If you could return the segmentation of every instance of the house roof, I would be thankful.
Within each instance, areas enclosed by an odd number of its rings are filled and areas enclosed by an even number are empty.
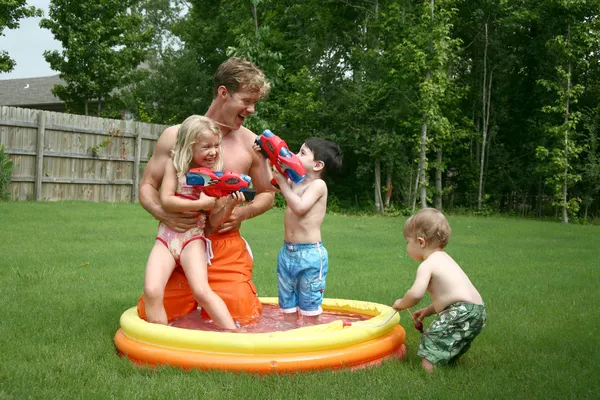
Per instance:
[[[62,103],[60,99],[54,96],[51,91],[56,84],[65,84],[59,77],[59,75],[52,76],[14,79],[0,80],[0,105],[11,106],[25,106],[51,104],[58,104]]]

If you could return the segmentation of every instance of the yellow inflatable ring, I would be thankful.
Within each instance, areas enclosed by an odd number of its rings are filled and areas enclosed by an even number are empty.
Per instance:
[[[216,369],[265,373],[349,367],[354,368],[380,363],[384,359],[390,357],[402,358],[405,352],[405,331],[399,324],[399,315],[389,306],[368,302],[337,299],[324,299],[322,306],[325,311],[340,311],[371,316],[370,320],[354,322],[348,325],[341,321],[284,331],[265,333],[236,333],[199,331],[149,323],[139,318],[135,307],[125,311],[120,320],[121,327],[115,335],[115,344],[121,354],[126,356],[134,363],[140,365],[153,365],[166,364],[187,368]],[[263,304],[277,304],[277,298],[259,298]]]

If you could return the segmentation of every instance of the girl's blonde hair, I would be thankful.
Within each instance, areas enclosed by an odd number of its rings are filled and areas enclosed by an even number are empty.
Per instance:
[[[447,244],[449,240],[451,229],[447,220],[443,214],[438,210],[434,208],[423,208],[409,218],[405,223],[403,233],[405,238],[410,238],[423,237],[426,241],[428,246],[432,245],[443,249]]]
[[[221,130],[216,122],[206,117],[198,115],[192,115],[185,120],[180,126],[177,133],[177,140],[175,145],[171,152],[173,160],[173,164],[177,172],[179,179],[190,169],[190,165],[193,159],[193,152],[192,148],[201,136],[217,135],[219,139],[219,146],[217,158],[213,169],[218,172],[223,168],[222,151],[222,134]]]

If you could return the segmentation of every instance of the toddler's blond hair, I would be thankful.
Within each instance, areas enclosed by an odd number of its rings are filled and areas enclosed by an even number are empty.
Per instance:
[[[428,246],[435,246],[443,249],[447,244],[449,240],[451,229],[447,220],[443,214],[438,210],[434,208],[423,208],[407,219],[404,226],[403,233],[405,238],[410,238],[423,237],[426,241]]]

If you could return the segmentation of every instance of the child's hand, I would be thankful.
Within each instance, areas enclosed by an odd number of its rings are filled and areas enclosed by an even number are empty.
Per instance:
[[[399,307],[402,301],[402,298],[400,298],[395,301],[392,307],[397,311],[401,311],[403,309]]]
[[[255,152],[261,157],[264,157],[262,153],[261,147],[258,144],[254,143],[252,147]]]
[[[202,205],[201,209],[206,210],[210,210],[214,209],[217,205],[217,198],[209,196],[202,192],[198,200]]]
[[[227,206],[232,208],[240,204],[245,201],[245,197],[243,193],[244,192],[238,191],[232,193],[226,197],[227,201]]]
[[[415,322],[418,321],[423,321],[423,319],[433,314],[432,310],[431,312],[431,307],[425,307],[416,311],[412,314]]]
[[[289,186],[287,177],[280,173],[277,169],[273,169],[272,173],[275,180],[280,188],[284,185],[287,186]]]

